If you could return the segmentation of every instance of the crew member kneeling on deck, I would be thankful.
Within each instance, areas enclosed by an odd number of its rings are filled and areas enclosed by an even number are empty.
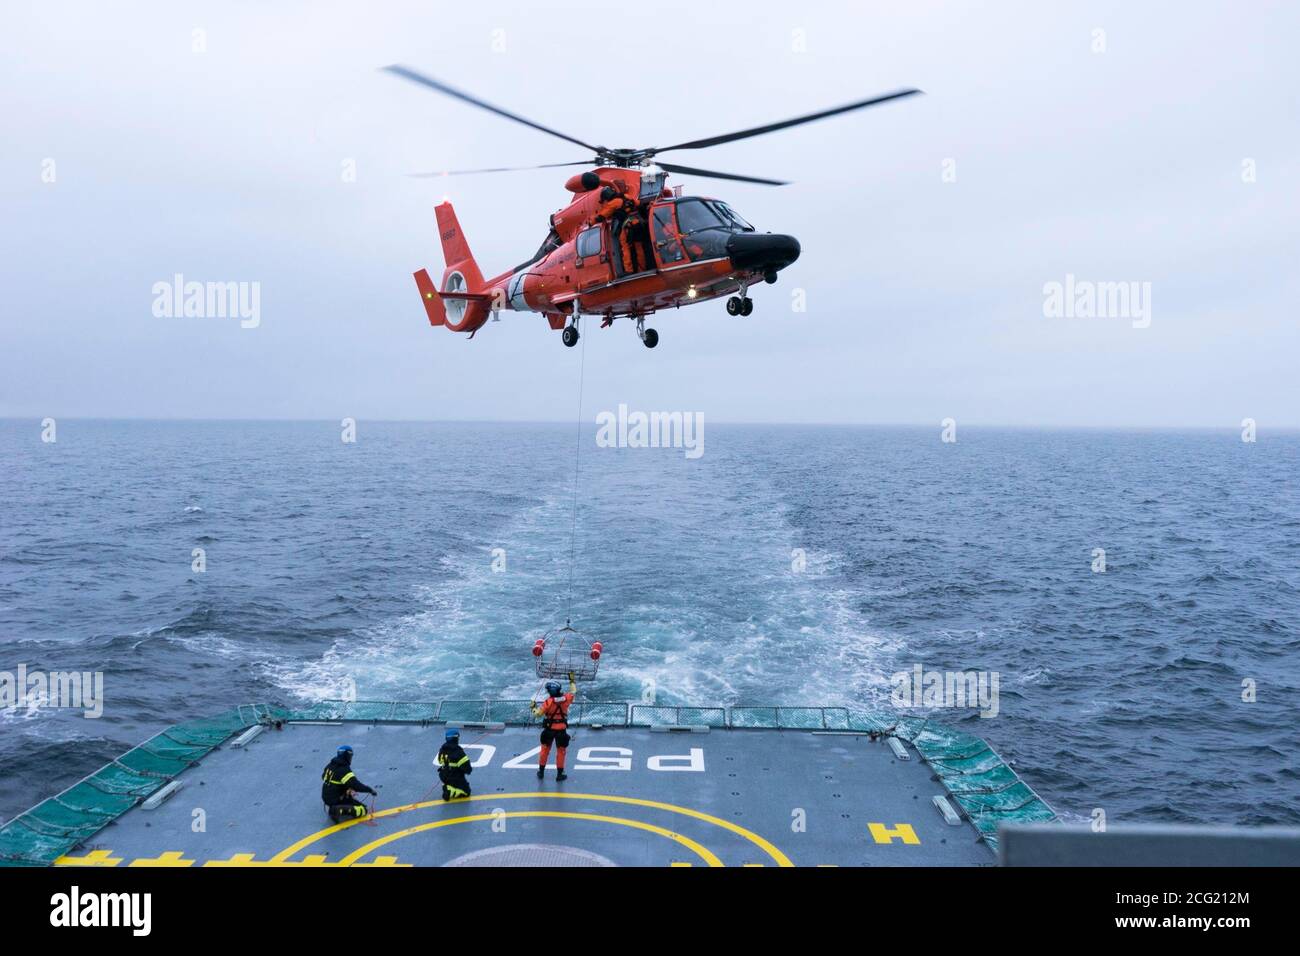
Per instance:
[[[546,685],[548,697],[539,708],[535,703],[531,708],[533,713],[541,717],[543,722],[543,729],[540,737],[541,745],[537,775],[539,779],[543,778],[552,743],[557,745],[557,781],[566,779],[565,767],[566,753],[570,740],[567,730],[567,716],[576,692],[576,684],[570,672],[569,677],[569,692],[562,695],[561,685],[555,681],[549,681]]]
[[[346,744],[338,748],[335,756],[323,771],[321,796],[331,820],[337,823],[346,820],[364,817],[368,812],[368,808],[355,797],[356,793],[376,794],[375,790],[362,782],[350,768],[354,749]]]
[[[471,792],[466,776],[473,770],[469,755],[460,745],[459,729],[448,727],[445,734],[445,742],[437,755],[438,775],[442,783],[442,797],[444,801],[468,798]]]

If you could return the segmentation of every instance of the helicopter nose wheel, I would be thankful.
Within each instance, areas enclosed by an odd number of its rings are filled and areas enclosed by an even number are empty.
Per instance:
[[[739,297],[733,296],[728,299],[726,305],[726,309],[729,315],[734,316],[738,315],[747,316],[751,314],[753,310],[753,301],[748,297]]]
[[[563,330],[562,335],[562,340],[565,346],[570,348],[576,345],[579,339],[579,334],[577,328],[573,325],[566,325]]]
[[[646,328],[644,325],[644,317],[637,317],[636,330],[646,348],[652,349],[657,346],[659,339],[657,331],[652,328]]]

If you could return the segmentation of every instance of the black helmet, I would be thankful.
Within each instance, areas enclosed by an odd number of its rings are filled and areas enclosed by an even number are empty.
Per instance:
[[[611,186],[607,185],[600,191],[600,199],[603,201],[608,201],[614,198],[617,194],[616,190]]]
[[[546,683],[545,688],[548,694],[553,697],[559,697],[562,693],[562,688],[559,682],[553,680]]]

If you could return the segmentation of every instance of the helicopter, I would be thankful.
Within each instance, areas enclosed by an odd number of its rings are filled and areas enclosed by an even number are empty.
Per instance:
[[[580,317],[599,315],[605,328],[622,316],[632,319],[641,342],[652,350],[659,342],[658,332],[644,323],[655,312],[725,297],[727,314],[747,316],[754,310],[748,289],[759,282],[776,283],[779,272],[797,260],[802,249],[794,236],[758,231],[725,201],[705,196],[683,195],[681,186],[666,186],[668,173],[766,185],[787,185],[786,181],[704,169],[658,161],[658,155],[671,150],[701,149],[742,140],[919,94],[921,90],[908,88],[750,129],[653,148],[610,148],[589,143],[515,114],[407,67],[394,64],[383,68],[388,73],[591,151],[593,159],[528,166],[445,171],[417,176],[442,176],[581,166],[595,167],[573,175],[564,183],[573,198],[550,218],[548,235],[532,258],[492,278],[483,277],[449,200],[436,205],[435,213],[446,264],[441,283],[436,287],[426,268],[413,273],[430,325],[473,335],[502,310],[541,313],[568,348],[578,344]],[[610,200],[622,200],[623,215],[604,215]]]

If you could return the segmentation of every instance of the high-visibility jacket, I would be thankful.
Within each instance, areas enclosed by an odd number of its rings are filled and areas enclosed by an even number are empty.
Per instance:
[[[350,761],[337,755],[325,768],[322,774],[322,783],[321,798],[325,804],[332,805],[347,802],[349,791],[374,794],[374,790],[362,782],[351,770]]]
[[[567,715],[575,695],[571,692],[561,697],[548,697],[541,706],[541,712],[544,728],[556,731],[562,731],[567,729]]]
[[[447,742],[441,748],[437,756],[437,761],[440,769],[439,776],[445,783],[450,778],[462,778],[473,771],[471,760],[469,756],[459,743]]]

